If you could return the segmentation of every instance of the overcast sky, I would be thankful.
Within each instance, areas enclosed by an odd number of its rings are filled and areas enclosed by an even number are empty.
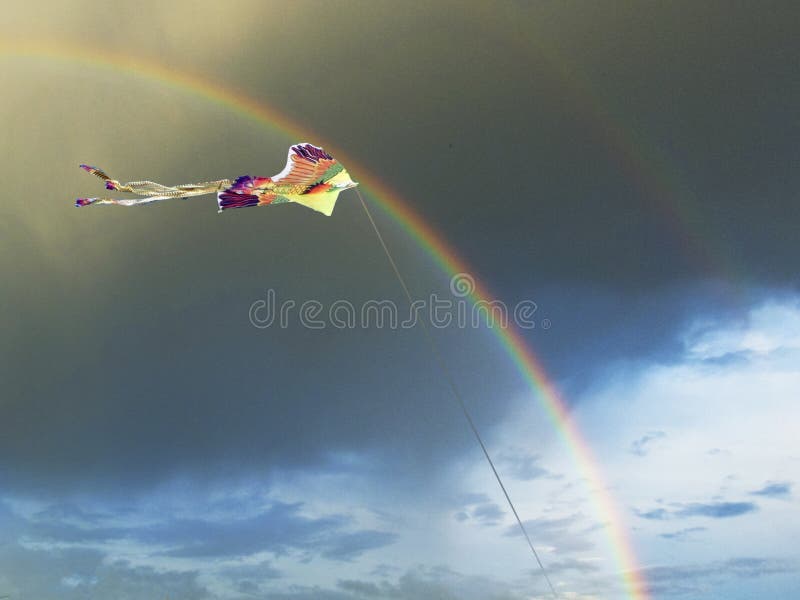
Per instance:
[[[470,2],[100,2],[6,2],[0,27],[3,201],[0,206],[0,590],[14,599],[405,600],[517,600],[548,597],[545,582],[419,328],[354,327],[253,326],[249,308],[273,291],[279,302],[392,301],[405,311],[406,301],[354,192],[343,193],[331,218],[291,205],[217,213],[213,197],[138,207],[72,207],[75,197],[101,195],[101,183],[76,167],[95,164],[122,181],[147,179],[170,184],[280,172],[290,143],[331,141],[359,163],[346,168],[386,182],[463,256],[473,276],[508,304],[536,302],[535,327],[522,333],[566,401],[597,462],[652,598],[789,598],[800,593],[797,510],[800,335],[797,235],[800,154],[798,12],[794,3],[698,3]],[[432,330],[560,596],[585,600],[628,598],[597,495],[492,330],[456,326]],[[303,140],[167,82],[73,57],[76,45],[99,57],[124,55],[237,90],[299,123],[319,138]],[[365,196],[415,296],[452,298],[449,277],[368,191]],[[46,56],[23,56],[15,49],[40,45]]]

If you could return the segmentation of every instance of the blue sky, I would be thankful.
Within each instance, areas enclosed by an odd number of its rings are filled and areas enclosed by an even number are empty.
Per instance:
[[[472,275],[508,304],[535,301],[537,327],[522,332],[563,396],[604,477],[604,491],[588,484],[536,396],[487,327],[432,330],[560,597],[578,600],[626,598],[599,495],[610,495],[654,600],[780,598],[800,592],[798,538],[800,292],[797,285],[798,81],[791,60],[797,44],[789,9],[682,3],[663,6],[509,3],[489,9],[479,3],[393,6],[351,1],[324,7],[312,2],[142,3],[77,1],[69,3],[11,3],[0,31],[10,45],[40,39],[137,57],[244,92],[336,143],[372,175],[391,186],[472,265]],[[73,199],[100,189],[77,165],[95,163],[122,180],[146,178],[169,183],[279,172],[293,137],[163,82],[58,58],[25,58],[0,52],[4,199],[0,213],[0,267],[4,276],[0,338],[0,592],[14,599],[331,600],[529,600],[549,597],[545,583],[419,329],[253,327],[248,309],[273,289],[282,301],[406,302],[355,195],[347,192],[329,219],[295,205],[217,213],[211,198],[139,208],[72,208]],[[416,298],[451,297],[450,279],[398,224],[376,209],[377,222]]]

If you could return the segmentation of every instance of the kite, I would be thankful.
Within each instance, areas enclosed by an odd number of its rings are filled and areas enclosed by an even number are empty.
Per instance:
[[[150,181],[138,181],[122,183],[109,177],[102,169],[82,164],[81,168],[105,181],[106,189],[132,193],[144,197],[136,199],[78,198],[75,203],[76,208],[96,204],[107,204],[125,206],[135,206],[172,199],[183,198],[217,193],[219,212],[227,209],[295,202],[328,216],[332,214],[339,193],[358,185],[339,162],[321,148],[307,142],[290,146],[286,165],[283,171],[272,177],[241,176],[233,181],[226,179],[186,185],[168,186]]]

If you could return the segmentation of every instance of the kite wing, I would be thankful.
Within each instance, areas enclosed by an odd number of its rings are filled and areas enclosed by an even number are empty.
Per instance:
[[[283,170],[271,179],[277,184],[288,186],[307,186],[333,178],[343,170],[342,166],[330,155],[321,148],[308,143],[300,143],[290,147],[287,158],[287,163]]]
[[[300,143],[290,147],[285,168],[278,174],[270,178],[263,178],[244,176],[237,179],[232,186],[218,194],[219,210],[291,202],[298,203],[328,216],[332,214],[339,193],[357,185],[338,161],[321,148],[308,143]]]

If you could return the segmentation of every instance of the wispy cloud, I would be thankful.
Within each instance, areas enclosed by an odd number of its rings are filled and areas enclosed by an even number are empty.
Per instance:
[[[719,519],[739,516],[758,511],[758,506],[751,502],[712,502],[710,503],[702,503],[672,504],[673,509],[659,508],[647,510],[636,510],[635,513],[641,518],[651,520],[658,520],[679,519],[693,517],[705,517]]]
[[[283,577],[283,573],[274,567],[270,561],[262,561],[255,564],[242,564],[223,568],[219,571],[219,575],[232,581],[237,586],[243,585],[250,588],[256,588],[249,590],[254,592],[258,590],[259,584],[279,579]]]
[[[788,498],[791,494],[792,483],[787,482],[777,482],[773,483],[769,483],[760,489],[749,493],[752,495],[774,498]]]
[[[755,309],[733,326],[721,327],[719,323],[707,323],[695,326],[685,338],[686,348],[690,355],[701,360],[717,360],[729,357],[740,357],[745,360],[757,356],[763,356],[780,351],[800,349],[800,303],[784,302],[786,303],[768,302]]]
[[[552,550],[560,554],[590,550],[595,546],[582,533],[573,531],[577,527],[584,523],[584,519],[580,514],[557,518],[541,518],[524,521],[525,528],[532,539],[537,540],[539,544],[546,544],[554,549]],[[517,525],[507,527],[506,536],[518,536],[522,533]]]
[[[506,582],[498,581],[488,577],[468,575],[443,566],[419,567],[408,570],[393,582],[387,581],[378,582],[348,579],[339,581],[337,586],[339,590],[354,594],[351,598],[390,600],[417,600],[431,598],[446,600],[522,600],[530,597],[531,586],[535,589],[541,585],[541,590],[544,594],[543,582],[528,584],[522,588]]]
[[[757,511],[757,504],[749,502],[714,502],[712,503],[692,503],[686,505],[673,513],[678,518],[692,517],[697,516],[714,518],[716,519],[734,517]]]
[[[476,519],[484,525],[491,526],[499,524],[505,513],[496,503],[488,503],[476,506],[472,511],[471,516]]]
[[[667,509],[663,508],[654,508],[656,509],[642,510],[634,509],[635,514],[639,517],[644,519],[651,520],[665,520],[671,517],[671,513]]]
[[[671,532],[667,532],[660,534],[660,537],[672,540],[683,541],[689,538],[693,534],[705,531],[708,529],[705,527],[690,527]]]
[[[341,589],[345,591],[354,593],[360,596],[371,598],[379,597],[383,594],[382,589],[375,583],[367,581],[353,580],[340,580],[337,585]]]
[[[631,453],[638,456],[646,456],[654,442],[667,436],[664,431],[653,431],[646,434],[632,443],[630,449]]]
[[[318,547],[322,556],[331,560],[344,561],[350,561],[369,551],[393,544],[398,538],[397,534],[389,532],[373,530],[362,530],[354,532],[342,532],[336,531],[324,536]]]
[[[513,478],[522,481],[529,481],[544,477],[559,478],[541,465],[541,456],[529,454],[521,450],[512,450],[514,451],[504,453],[498,456],[498,462],[502,463],[503,471]]]
[[[24,590],[20,597],[42,598],[47,597],[57,597],[67,600],[78,600],[89,597],[135,600],[141,598],[162,598],[165,594],[172,598],[188,598],[203,600],[213,597],[208,590],[199,580],[199,572],[193,569],[179,570],[138,565],[122,560],[110,560],[105,553],[95,550],[72,548],[31,549],[12,543],[0,545],[0,577],[6,590]]]
[[[599,570],[598,564],[587,560],[582,560],[571,558],[563,558],[563,559],[552,561],[548,561],[546,570],[550,573],[559,573],[569,571],[575,571],[581,573],[593,573]],[[540,571],[532,571],[533,576],[540,576]]]
[[[641,574],[648,583],[652,596],[674,596],[691,595],[697,597],[706,597],[714,586],[724,581],[732,579],[752,579],[771,575],[795,572],[800,565],[796,559],[751,557],[738,557],[724,561],[668,566],[651,567],[642,570]]]
[[[29,531],[33,539],[72,544],[105,542],[127,539],[155,548],[169,548],[160,551],[163,555],[185,558],[244,556],[266,551],[276,554],[295,552],[319,555],[332,560],[349,561],[365,552],[391,544],[397,539],[397,535],[391,532],[356,528],[351,517],[340,514],[312,517],[302,515],[303,503],[274,502],[259,513],[248,517],[202,518],[169,518],[156,523],[119,526],[104,526],[78,525],[52,520],[41,520],[41,515],[51,515],[52,511],[40,512],[29,524]]]
[[[461,508],[456,512],[454,516],[456,520],[461,521],[473,520],[482,525],[487,526],[494,526],[499,524],[506,513],[485,494],[479,493],[461,495],[457,501]]]

